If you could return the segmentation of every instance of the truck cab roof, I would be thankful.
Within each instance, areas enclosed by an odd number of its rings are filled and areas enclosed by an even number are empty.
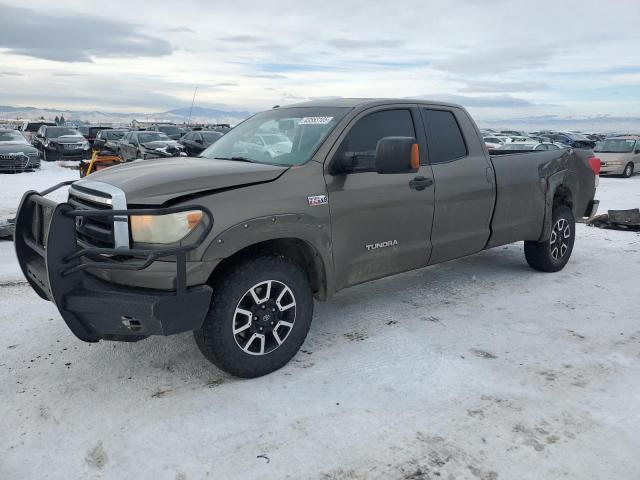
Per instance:
[[[314,107],[338,107],[367,108],[390,104],[418,104],[439,105],[454,108],[463,108],[456,104],[434,100],[404,98],[400,99],[396,98],[327,98],[304,102],[289,105],[279,108]]]

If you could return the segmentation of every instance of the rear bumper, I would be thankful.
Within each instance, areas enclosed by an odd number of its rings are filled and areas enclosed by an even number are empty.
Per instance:
[[[617,175],[621,175],[624,171],[626,164],[615,164],[603,163],[605,164],[601,164],[601,168],[600,173],[602,175],[613,174]]]
[[[201,235],[194,243],[187,246],[169,248],[147,255],[146,261],[126,264],[107,259],[108,249],[84,248],[78,246],[75,231],[76,218],[85,215],[99,215],[95,212],[83,213],[66,203],[58,204],[31,190],[24,195],[16,218],[15,249],[23,274],[32,287],[42,298],[53,302],[71,331],[83,341],[95,342],[101,339],[138,340],[150,335],[169,335],[195,329],[201,326],[209,307],[212,291],[208,285],[186,287],[186,268],[185,251],[197,247],[207,235]],[[91,269],[142,271],[166,253],[175,255],[177,260],[174,264],[176,283],[174,291],[121,286],[98,278],[91,273]],[[119,249],[119,255],[140,257],[150,252],[132,249]],[[127,215],[129,211],[114,210],[112,216]]]

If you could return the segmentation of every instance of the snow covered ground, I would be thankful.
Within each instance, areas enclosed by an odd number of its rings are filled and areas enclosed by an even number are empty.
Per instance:
[[[314,322],[302,351],[283,370],[256,380],[238,380],[222,373],[203,359],[189,334],[166,338],[151,338],[138,343],[82,343],[69,332],[52,305],[39,299],[21,278],[10,241],[0,242],[0,379],[0,478],[107,479],[430,479],[637,479],[640,468],[640,317],[638,306],[640,270],[640,234],[601,230],[581,225],[570,265],[558,274],[540,274],[526,267],[521,244],[498,248],[464,259],[359,286],[341,293],[329,304],[317,304]],[[0,209],[14,209],[22,191],[77,177],[77,173],[46,163],[42,172],[1,177]],[[640,177],[630,179],[602,178],[600,186],[601,209],[640,207]]]

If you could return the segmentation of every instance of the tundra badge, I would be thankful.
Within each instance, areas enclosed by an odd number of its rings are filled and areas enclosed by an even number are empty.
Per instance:
[[[371,244],[367,244],[365,248],[369,251],[377,249],[382,248],[390,247],[398,245],[398,241],[396,240],[390,240],[388,241]]]

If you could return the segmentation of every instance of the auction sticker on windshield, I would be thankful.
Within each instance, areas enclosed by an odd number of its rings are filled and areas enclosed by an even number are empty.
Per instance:
[[[301,125],[324,125],[329,123],[333,120],[333,116],[321,116],[317,117],[303,117],[298,124]]]

